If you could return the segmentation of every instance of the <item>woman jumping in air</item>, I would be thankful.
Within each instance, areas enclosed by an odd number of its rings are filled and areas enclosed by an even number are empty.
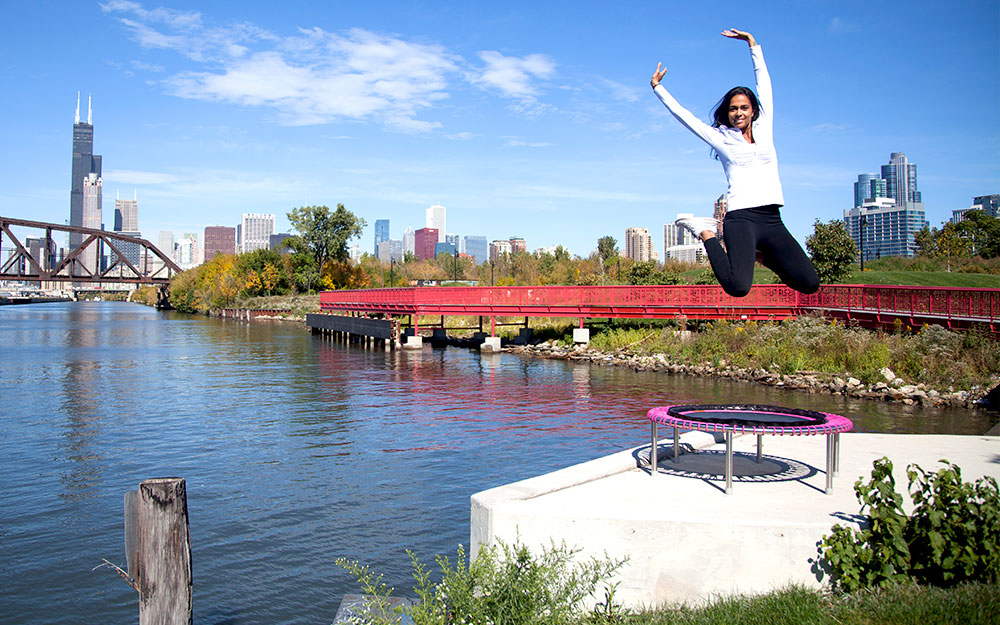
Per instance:
[[[710,127],[680,105],[660,83],[667,71],[659,63],[650,83],[659,99],[682,124],[711,146],[714,154],[721,162],[728,181],[728,205],[723,224],[725,251],[716,236],[717,220],[710,218],[681,218],[676,223],[690,231],[704,243],[714,273],[726,293],[738,297],[746,296],[752,284],[754,264],[757,257],[788,286],[807,294],[818,290],[819,280],[811,261],[783,224],[779,212],[783,199],[773,138],[773,101],[771,83],[760,47],[751,33],[730,29],[721,33],[726,37],[745,41],[749,44],[759,98],[747,87],[735,87],[727,92],[714,112],[714,122]]]

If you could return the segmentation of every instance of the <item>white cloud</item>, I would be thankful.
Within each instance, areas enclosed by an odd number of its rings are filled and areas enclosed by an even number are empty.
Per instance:
[[[144,47],[171,49],[206,67],[179,73],[163,80],[170,93],[179,97],[268,108],[276,112],[280,122],[289,125],[315,125],[347,120],[375,120],[394,130],[405,132],[425,132],[441,126],[438,122],[418,119],[419,112],[448,97],[448,74],[457,73],[459,59],[438,45],[415,43],[354,28],[343,35],[327,32],[318,28],[302,29],[294,36],[280,38],[249,23],[216,28],[203,27],[199,13],[158,9],[149,12],[133,1],[113,0],[102,5],[103,11],[122,15],[116,18],[133,32],[134,38]]]
[[[505,145],[511,147],[530,147],[534,148],[543,147],[549,147],[553,145],[552,143],[548,142],[531,142],[520,140],[515,139],[507,141]]]
[[[828,27],[828,31],[833,34],[843,34],[860,32],[861,28],[857,23],[837,17],[834,17],[831,21]]]
[[[105,182],[121,184],[147,185],[170,184],[180,181],[175,175],[156,172],[152,172],[133,170],[110,170],[103,173],[103,178]]]
[[[479,135],[470,132],[464,131],[459,133],[449,134],[445,137],[452,140],[459,140],[461,141],[470,140]]]
[[[604,78],[598,79],[606,86],[613,97],[618,100],[631,103],[638,102],[644,90]]]
[[[487,64],[477,76],[470,77],[473,83],[496,89],[506,96],[533,103],[539,91],[533,82],[534,78],[547,79],[555,73],[555,64],[547,55],[533,54],[521,58],[502,55],[495,51],[484,51],[479,53],[479,58]]]
[[[132,60],[131,65],[132,67],[137,70],[157,73],[162,72],[166,69],[163,65],[146,63],[139,61]]]

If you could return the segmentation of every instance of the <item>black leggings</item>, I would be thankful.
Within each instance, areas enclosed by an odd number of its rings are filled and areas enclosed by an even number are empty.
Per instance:
[[[777,204],[760,207],[735,210],[726,214],[723,225],[724,250],[718,239],[714,237],[704,242],[705,247],[714,273],[725,292],[732,296],[742,297],[748,294],[752,284],[756,252],[760,252],[763,265],[776,273],[783,283],[796,290],[808,294],[816,292],[819,287],[819,278],[810,260],[782,222]]]

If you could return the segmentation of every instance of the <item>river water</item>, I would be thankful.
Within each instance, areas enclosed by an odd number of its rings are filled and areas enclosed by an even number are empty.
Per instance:
[[[175,476],[186,478],[192,546],[195,623],[209,625],[331,622],[343,595],[359,589],[334,562],[337,557],[357,558],[386,574],[386,582],[410,593],[408,548],[427,561],[469,542],[469,496],[478,491],[547,472],[643,443],[648,435],[647,408],[663,404],[751,402],[798,406],[849,415],[861,431],[980,434],[992,426],[993,415],[956,409],[929,409],[796,393],[719,380],[691,378],[450,348],[405,352],[366,351],[325,341],[293,323],[246,323],[163,312],[127,303],[63,303],[0,307],[0,623],[136,622],[137,594],[109,568],[94,569],[104,558],[124,566],[122,498],[145,478]]]

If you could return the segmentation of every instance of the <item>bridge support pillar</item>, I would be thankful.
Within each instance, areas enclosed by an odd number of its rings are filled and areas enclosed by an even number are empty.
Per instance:
[[[495,353],[501,351],[501,342],[500,337],[493,336],[491,337],[486,337],[479,350],[483,353]]]

